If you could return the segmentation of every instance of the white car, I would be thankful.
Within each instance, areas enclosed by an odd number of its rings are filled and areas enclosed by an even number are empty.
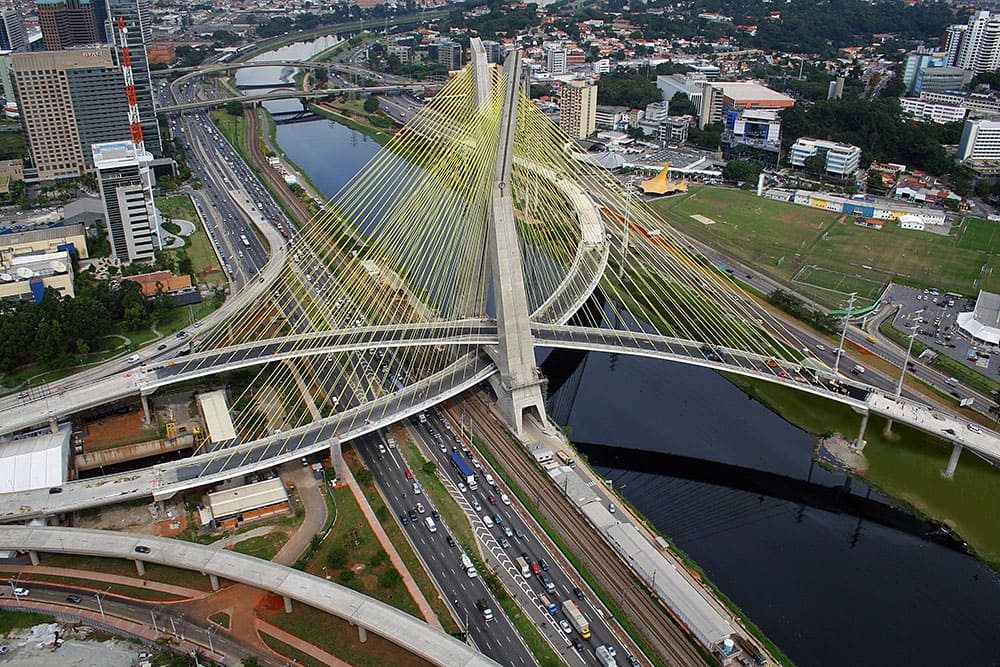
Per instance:
[[[821,351],[825,351],[826,349],[824,345],[820,343],[817,343],[815,346],[817,350]]]
[[[14,590],[14,595],[17,597],[26,597],[30,595],[30,590],[26,588],[20,587],[16,587]]]
[[[568,621],[564,619],[559,619],[559,625],[563,632],[568,635],[572,634],[572,628]]]
[[[504,494],[501,494],[501,501],[506,505],[511,505],[511,501],[509,496],[506,493],[502,493]]]
[[[457,486],[460,492],[464,493],[468,490],[466,486],[463,482],[459,482]]]
[[[139,362],[141,358],[139,354],[135,354],[130,356],[126,359],[127,363],[134,363]]]

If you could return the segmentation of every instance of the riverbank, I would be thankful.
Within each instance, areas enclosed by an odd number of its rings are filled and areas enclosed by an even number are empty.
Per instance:
[[[884,419],[872,417],[866,430],[864,456],[867,466],[863,473],[853,469],[852,474],[918,515],[945,524],[968,545],[968,550],[996,571],[1000,572],[1000,494],[996,493],[1000,479],[1000,471],[967,451],[961,458],[952,479],[942,476],[952,448],[937,437],[896,424],[886,433]],[[742,378],[729,378],[733,383],[787,421],[805,430],[817,438],[837,433],[853,441],[860,425],[860,417],[848,407],[771,383],[749,381]]]

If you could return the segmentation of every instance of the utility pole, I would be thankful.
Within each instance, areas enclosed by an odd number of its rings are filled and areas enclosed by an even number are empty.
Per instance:
[[[102,618],[105,618],[105,613],[103,609],[103,605],[102,598],[110,591],[111,585],[108,588],[101,592],[96,592],[95,596],[97,600],[99,608]]]
[[[839,371],[839,366],[843,353],[843,348],[850,317],[853,311],[853,306],[857,293],[853,291],[849,296],[848,302],[844,318],[843,326],[834,366],[833,370],[836,375]]]
[[[900,399],[905,374],[909,361],[914,339],[918,332],[915,324],[914,327],[909,336],[909,340],[904,360],[904,362],[901,367],[900,374],[896,388],[895,397],[895,401]],[[906,320],[909,321],[909,316]]]

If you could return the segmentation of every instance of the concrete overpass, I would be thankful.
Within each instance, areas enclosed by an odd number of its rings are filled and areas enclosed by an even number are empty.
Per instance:
[[[75,528],[8,526],[0,526],[0,550],[28,551],[36,565],[39,553],[58,553],[129,559],[135,562],[141,576],[146,562],[200,572],[211,578],[215,589],[221,578],[248,585],[280,596],[284,599],[286,611],[291,611],[294,600],[342,619],[357,627],[361,641],[365,642],[370,631],[434,665],[477,667],[497,666],[497,664],[468,645],[387,604],[342,586],[298,570],[228,550],[179,540],[123,532]],[[140,554],[135,550],[140,546],[148,547],[149,552]]]
[[[264,93],[233,96],[158,107],[157,111],[169,113],[180,113],[194,110],[220,107],[232,101],[255,103],[272,100],[300,98],[301,99],[319,99],[352,93],[384,94],[415,91],[423,90],[421,86],[391,85],[367,87],[351,87],[306,91],[291,89],[276,90]]]

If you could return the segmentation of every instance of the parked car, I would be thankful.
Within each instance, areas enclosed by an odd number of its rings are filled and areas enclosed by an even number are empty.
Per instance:
[[[70,594],[72,595],[66,595],[65,601],[74,604],[78,604],[81,602],[81,598],[79,596]]]

